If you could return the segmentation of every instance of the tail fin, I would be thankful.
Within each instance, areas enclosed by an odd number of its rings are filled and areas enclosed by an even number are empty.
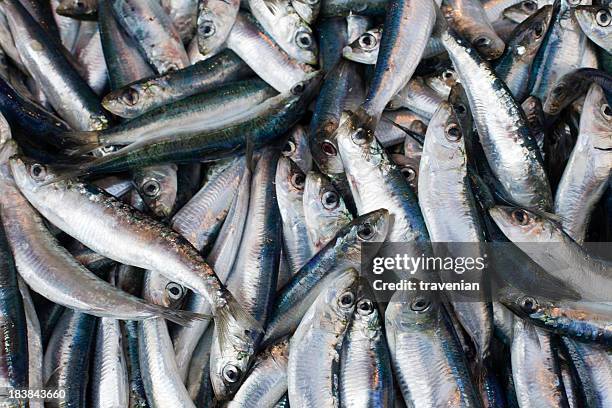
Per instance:
[[[183,310],[178,310],[156,305],[150,305],[152,309],[158,316],[177,324],[183,326],[190,326],[193,321],[199,320],[203,320],[212,319],[212,316],[205,315],[189,311]]]
[[[100,147],[99,136],[99,131],[71,131],[65,133],[62,135],[64,147],[63,149],[63,153],[74,156],[89,153],[99,147]]]
[[[260,338],[264,330],[260,323],[255,320],[237,301],[234,297],[230,294],[224,307],[217,308],[215,312],[215,326],[217,329],[219,346],[221,350],[226,350],[229,342],[233,344],[235,348],[254,346],[255,339]],[[230,324],[234,321],[235,325]]]

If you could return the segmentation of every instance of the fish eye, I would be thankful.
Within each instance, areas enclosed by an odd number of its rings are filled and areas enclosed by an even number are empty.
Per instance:
[[[222,372],[223,379],[229,383],[234,383],[238,381],[240,377],[241,373],[241,371],[239,368],[232,364],[228,364],[223,367]]]
[[[40,164],[36,163],[37,164],[33,164],[30,168],[30,174],[33,179],[37,181],[41,181],[45,179],[47,172],[46,167]]]
[[[601,112],[604,116],[605,118],[609,120],[612,119],[612,108],[607,104],[603,104],[601,108]]]
[[[419,296],[412,301],[410,305],[410,309],[415,312],[423,312],[429,309],[431,303],[427,298],[420,296]]]
[[[338,302],[339,302],[340,307],[347,308],[348,308],[352,307],[355,300],[354,293],[350,292],[347,291],[341,295]]]
[[[540,38],[542,35],[544,31],[544,27],[542,23],[541,22],[537,22],[539,23],[534,24],[533,29],[534,35],[535,33],[536,38]]]
[[[303,93],[305,89],[305,86],[303,82],[298,82],[300,83],[296,83],[291,89],[291,93],[294,95],[299,95]]]
[[[529,13],[532,13],[536,11],[538,7],[536,2],[532,1],[526,1],[522,3],[522,5],[523,9]]]
[[[460,140],[462,136],[461,130],[460,129],[458,125],[454,123],[451,123],[446,127],[445,132],[446,139],[452,142],[456,142]]]
[[[443,72],[443,78],[447,80],[456,78],[455,77],[455,73],[454,72],[450,70],[447,70]]]
[[[455,113],[461,116],[465,115],[466,111],[467,111],[466,107],[462,104],[458,104],[454,105],[454,107]]]
[[[161,187],[160,183],[156,180],[155,179],[151,179],[146,181],[142,184],[141,189],[144,195],[150,198],[154,198],[158,196],[159,195],[161,191]]]
[[[210,20],[205,20],[207,21],[203,21],[200,25],[200,36],[204,38],[206,38],[210,37],[215,34],[216,30],[216,28],[214,22]]]
[[[283,147],[282,152],[284,156],[288,156],[295,152],[296,148],[294,141],[288,140]]]
[[[328,156],[336,156],[337,154],[337,150],[334,144],[328,141],[324,141],[321,145],[321,148],[324,154]]]
[[[491,40],[487,37],[483,36],[475,39],[473,45],[478,48],[481,48],[489,46],[491,44]]]
[[[174,300],[178,300],[182,298],[184,292],[183,287],[179,284],[174,282],[170,282],[166,285],[165,289],[167,294],[170,299]]]
[[[333,191],[326,191],[322,196],[321,202],[322,202],[323,207],[329,210],[336,209],[339,205],[339,197],[337,193]]]
[[[358,303],[356,307],[357,311],[360,315],[366,316],[371,314],[374,310],[374,306],[370,299],[364,299],[359,302]]]
[[[554,88],[553,89],[552,94],[556,96],[557,97],[563,96],[565,93],[566,89],[564,85],[562,84],[561,84]]]
[[[369,138],[366,130],[362,128],[358,128],[352,135],[351,137],[354,143],[358,145],[361,145],[367,142]]]
[[[365,49],[366,50],[370,50],[374,49],[377,45],[378,41],[377,42],[376,36],[370,33],[367,32],[365,33],[359,37],[358,42],[361,48]]]
[[[133,106],[137,104],[139,100],[139,95],[138,91],[133,88],[129,88],[122,94],[121,99],[122,101],[129,106]]]
[[[84,2],[78,1],[76,2],[75,3],[75,8],[81,10],[85,8],[85,6]]]
[[[538,306],[538,302],[535,298],[528,296],[524,296],[519,302],[519,304],[522,310],[526,313],[532,313],[536,310]]]
[[[596,17],[596,21],[598,25],[602,27],[606,27],[609,26],[612,20],[610,13],[608,10],[607,10],[602,9],[597,12]]]
[[[305,49],[309,49],[312,47],[313,43],[312,35],[309,32],[305,31],[300,31],[296,34],[295,39],[296,43],[299,48]]]
[[[400,169],[400,171],[406,180],[409,182],[413,181],[416,177],[416,171],[410,166],[405,166]]]
[[[357,233],[358,237],[363,240],[368,240],[372,238],[375,234],[375,230],[374,229],[369,223],[364,223],[366,224],[361,225]]]
[[[519,209],[512,211],[512,218],[518,225],[522,225],[523,226],[528,224],[529,222],[529,215],[523,210]]]
[[[296,173],[291,176],[291,183],[295,188],[299,189],[303,189],[305,184],[305,178],[304,174],[300,173]]]

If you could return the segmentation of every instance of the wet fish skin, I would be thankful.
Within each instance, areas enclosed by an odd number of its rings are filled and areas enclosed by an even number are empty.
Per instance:
[[[506,49],[503,54],[495,64],[495,70],[500,79],[508,86],[508,88],[517,101],[523,101],[527,95],[529,79],[533,62],[544,40],[552,19],[553,13],[553,6],[544,6],[519,25],[514,31],[507,43]]]
[[[318,28],[319,64],[323,72],[330,72],[333,67],[342,59],[342,50],[348,43],[348,36],[346,19],[339,17],[337,18],[327,18],[319,21]]]
[[[381,39],[380,50],[376,65],[375,73],[369,87],[365,101],[360,110],[360,115],[370,128],[374,128],[387,104],[396,93],[407,84],[413,74],[426,46],[433,29],[436,17],[435,9],[437,6],[433,0],[422,1],[400,0],[392,0],[389,4],[384,24],[385,30]]]
[[[345,336],[340,359],[340,398],[343,406],[349,407],[372,406],[393,406],[394,390],[391,363],[383,326],[383,319],[373,299],[373,293],[366,292],[363,296],[358,297],[352,319]]]
[[[287,368],[289,352],[289,338],[284,338],[260,352],[257,356],[254,363],[247,376],[245,381],[231,400],[227,404],[227,408],[244,408],[273,407],[275,403],[285,395],[287,391]]]
[[[170,71],[178,70],[190,65],[188,56],[177,31],[168,15],[158,1],[148,2],[135,2],[131,0],[112,0],[111,3],[114,14],[118,22],[133,39],[151,66],[155,69],[158,74],[164,74]]]
[[[35,389],[39,389],[43,388],[43,348],[40,322],[29,290],[22,278],[18,276],[18,286],[23,300],[27,331],[27,340],[28,358],[29,362],[28,367],[28,387]],[[30,408],[44,408],[44,401],[30,401]]]
[[[198,0],[161,0],[161,5],[170,17],[183,43],[189,42],[195,34],[197,17]]]
[[[307,309],[315,298],[329,281],[334,276],[348,268],[359,268],[361,255],[360,244],[368,241],[372,246],[380,245],[387,235],[389,224],[389,212],[384,209],[378,209],[355,219],[340,230],[333,239],[329,242],[318,252],[311,259],[277,294],[272,309],[263,341],[264,344],[269,344],[275,340],[292,333],[296,328]]]
[[[368,30],[359,36],[355,41],[344,47],[342,54],[347,59],[364,64],[376,64],[378,56],[381,37],[382,39],[382,27],[376,27]]]
[[[45,349],[43,371],[44,388],[65,390],[65,398],[48,401],[45,406],[56,407],[80,407],[85,405],[86,397],[86,390],[89,379],[88,370],[93,345],[96,317],[69,309],[65,309],[53,330],[53,333]]]
[[[244,227],[242,239],[232,269],[227,279],[227,287],[232,293],[236,293],[237,301],[244,307],[246,311],[264,327],[269,320],[276,291],[282,241],[280,216],[274,183],[275,173],[280,152],[275,147],[269,147],[262,152],[253,173],[251,184],[251,194],[247,216],[248,221]],[[211,353],[211,380],[216,397],[220,400],[226,399],[237,390],[244,379],[250,363],[249,357],[255,353],[253,345],[245,344],[245,348],[234,345],[226,345],[214,340]],[[228,370],[232,372],[233,376],[228,375]]]
[[[164,219],[170,216],[174,207],[177,193],[177,167],[173,164],[168,165],[154,166],[136,170],[134,174],[134,181],[136,187],[148,208],[160,219]]]
[[[61,0],[59,4],[55,9],[58,14],[67,17],[74,18],[80,20],[94,20],[97,18],[98,8],[98,1],[94,0]]]
[[[446,0],[442,7],[442,11],[451,25],[459,34],[470,42],[477,51],[487,60],[494,60],[500,57],[504,51],[505,45],[503,40],[497,36],[486,16],[486,13],[480,1],[470,0]]]
[[[313,256],[313,248],[308,240],[303,240],[307,233],[307,228],[304,211],[303,199],[306,180],[306,176],[293,161],[285,157],[281,157],[278,161],[275,180],[276,190],[276,195],[282,221],[283,247],[284,253],[287,258],[288,264],[291,274],[295,273]]]
[[[186,68],[155,77],[150,77],[127,84],[105,96],[102,101],[103,106],[113,114],[126,118],[133,118],[153,109],[205,91],[211,90],[216,86],[239,79],[245,78],[249,70],[232,51],[226,50],[218,55]]]
[[[520,406],[529,406],[533,404],[544,407],[569,407],[560,376],[558,364],[552,344],[552,339],[549,334],[520,319],[514,319],[514,331],[511,351],[513,380]]]
[[[74,128],[80,130],[100,130],[108,125],[109,119],[103,111],[94,92],[88,86],[57,44],[49,40],[45,32],[31,17],[18,1],[11,1],[1,4],[6,13],[13,36],[16,40],[20,54],[29,72],[43,88],[50,103],[59,114]]]
[[[592,83],[585,99],[580,120],[580,129],[577,141],[573,149],[556,192],[555,203],[555,213],[560,217],[563,228],[567,234],[579,244],[584,242],[592,212],[607,188],[608,181],[612,172],[612,142],[609,137],[612,132],[612,111],[605,93],[599,85]]]
[[[447,314],[439,301],[427,293],[400,291],[392,297],[385,313],[385,325],[388,345],[396,379],[404,399],[414,406],[431,406],[453,404],[460,406],[481,406],[480,398],[471,380],[466,359]]]
[[[336,235],[339,230],[352,221],[353,217],[346,207],[342,198],[336,190],[330,179],[321,173],[314,171],[310,171],[306,176],[303,199],[304,213],[308,236],[316,251],[320,250]]]
[[[496,75],[489,64],[481,58],[469,44],[451,29],[443,32],[441,37],[467,94],[476,127],[488,162],[492,171],[511,200],[521,205],[548,210],[552,207],[552,193],[537,145],[530,132],[524,113],[515,101],[507,87]],[[512,128],[512,133],[506,130]]]
[[[237,17],[240,6],[240,0],[230,0],[226,1],[220,0],[206,0],[199,2],[198,6],[196,39],[199,52],[206,57],[212,56],[222,50]]]
[[[304,80],[314,70],[311,66],[294,59],[275,43],[271,36],[260,28],[253,17],[245,13],[239,13],[227,41],[227,47],[236,53],[255,73],[278,91],[285,92],[289,90],[297,83]]]
[[[319,295],[305,314],[289,344],[289,355],[287,371],[288,392],[290,404],[302,407],[334,407],[339,405],[339,391],[337,381],[339,367],[338,356],[350,319],[355,307],[358,276],[354,268],[343,272],[331,282]]]
[[[576,7],[575,12],[575,17],[583,32],[595,43],[608,53],[612,53],[612,42],[610,38],[612,31],[611,25],[612,21],[612,12],[608,4],[608,8],[601,6],[584,6]]]
[[[564,109],[587,92],[592,83],[596,83],[606,90],[612,88],[612,75],[603,71],[591,68],[581,68],[569,72],[557,80],[550,90],[546,98],[543,108],[545,112],[550,115],[557,115]]]
[[[387,0],[335,0],[333,1],[323,1],[321,7],[320,16],[325,18],[330,17],[345,17],[353,13],[357,12],[361,15],[375,17],[385,16],[386,7],[388,2]]]

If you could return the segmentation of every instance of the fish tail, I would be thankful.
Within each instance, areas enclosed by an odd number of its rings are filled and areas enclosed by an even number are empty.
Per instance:
[[[73,156],[80,156],[91,152],[100,146],[99,135],[99,131],[70,131],[62,135],[63,141],[65,146],[63,150],[63,153]]]
[[[217,329],[218,340],[221,350],[225,350],[229,344],[234,343],[231,332],[230,324],[233,320],[240,329],[240,333],[245,335],[250,338],[258,337],[256,332],[263,333],[263,329],[260,323],[253,318],[238,302],[231,294],[226,298],[227,302],[225,306],[217,308],[215,312],[215,326]],[[238,339],[242,345],[244,343],[243,339]]]
[[[179,325],[189,327],[193,321],[205,320],[212,319],[212,316],[206,315],[185,310],[181,310],[173,309],[167,307],[155,305],[150,305],[152,310],[156,315]]]

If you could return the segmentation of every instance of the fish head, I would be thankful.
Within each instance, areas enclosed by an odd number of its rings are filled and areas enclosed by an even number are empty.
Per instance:
[[[310,27],[301,20],[294,25],[292,23],[292,38],[289,46],[292,50],[291,54],[298,56],[299,60],[308,64],[315,65],[318,61],[318,46],[314,35]]]
[[[328,177],[318,172],[312,171],[307,174],[305,184],[303,200],[305,211],[313,214],[313,218],[318,217],[340,219],[344,218],[347,222],[351,220],[351,216],[347,209],[340,195],[337,191]]]
[[[286,157],[280,157],[277,163],[277,168],[275,176],[275,181],[277,196],[282,209],[289,208],[302,207],[302,199],[304,192],[306,176],[298,166],[290,159]]]
[[[357,295],[359,279],[359,274],[355,269],[349,268],[332,279],[326,287],[319,295],[315,301],[317,309],[317,313],[322,316],[322,321],[328,323],[333,326],[336,333],[340,334],[348,324],[353,314],[357,300]]]
[[[344,47],[342,52],[344,57],[349,60],[364,64],[368,64],[372,65],[376,63],[378,57],[380,42],[382,35],[382,29],[377,28],[369,30],[362,34],[352,43]]]
[[[171,308],[177,308],[181,306],[187,294],[186,288],[176,282],[172,281],[160,274],[152,271],[147,271],[143,283],[143,297],[149,302]]]
[[[299,166],[304,173],[308,172],[312,167],[312,156],[310,152],[308,137],[307,133],[303,126],[297,124],[291,131],[287,140],[282,150],[282,155],[289,158]]]
[[[175,164],[168,165],[147,167],[136,172],[134,176],[134,182],[140,195],[149,209],[159,218],[165,218],[169,217],[173,210],[177,194],[177,168]]]
[[[360,216],[356,218],[340,230],[336,235],[327,245],[336,245],[342,247],[342,257],[349,261],[350,264],[357,266],[361,263],[362,244],[370,244],[379,247],[387,237],[390,224],[390,216],[388,210],[384,209],[378,209]]]
[[[502,231],[512,242],[531,242],[535,243],[540,242],[555,242],[561,240],[561,229],[557,222],[543,214],[539,214],[523,208],[508,206],[495,206],[489,210],[489,213],[497,225]]]
[[[442,102],[438,107],[431,119],[425,139],[424,149],[422,160],[427,160],[432,169],[440,168],[455,169],[459,167],[466,166],[467,162],[465,151],[464,137],[462,128],[453,108],[446,102]]]
[[[502,14],[506,18],[514,22],[519,23],[524,21],[539,10],[539,0],[525,0],[520,2],[505,9]]]
[[[585,99],[582,112],[580,119],[580,128],[581,132],[587,132],[592,136],[594,148],[601,152],[609,152],[612,148],[612,107],[610,103],[612,102],[612,97],[606,94],[602,87],[597,84],[591,84]]]
[[[601,6],[579,6],[574,9],[574,14],[576,19],[584,32],[590,36],[602,39],[609,38],[612,34],[612,8]]]
[[[417,290],[400,290],[393,295],[388,304],[385,313],[385,319],[387,326],[395,328],[395,332],[408,331],[418,331],[430,328],[435,324],[435,319],[438,313],[440,307],[439,300],[429,292]],[[419,281],[414,277],[409,280],[418,287]],[[387,332],[394,332],[387,329]]]
[[[114,114],[118,116],[127,118],[135,116],[147,109],[156,98],[158,98],[166,92],[160,81],[152,80],[141,83],[134,83],[108,93],[102,100],[103,107]]]
[[[58,14],[62,16],[69,17],[81,20],[95,20],[97,16],[97,1],[77,0],[62,0],[55,10]]]
[[[498,291],[499,302],[501,303],[517,315],[523,317],[523,318],[541,314],[543,310],[553,307],[553,303],[547,300],[536,297],[526,293],[511,286],[506,286]]]
[[[531,61],[533,60],[545,38],[552,21],[553,13],[553,7],[550,5],[546,5],[533,14],[518,26],[511,37],[512,39],[508,45],[508,47],[513,54],[513,58],[518,60]]]

